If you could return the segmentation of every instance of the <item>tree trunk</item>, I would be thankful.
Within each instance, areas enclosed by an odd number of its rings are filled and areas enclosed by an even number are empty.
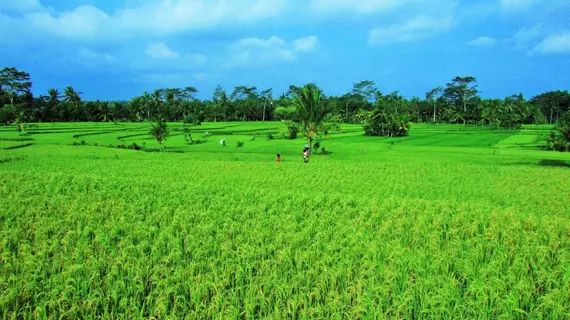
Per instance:
[[[266,107],[267,99],[264,101],[263,114],[262,122],[265,122],[265,117]]]
[[[550,113],[550,124],[552,124],[553,116],[553,108],[551,108]]]
[[[433,119],[433,123],[437,122],[436,121],[436,103],[434,100],[434,110]]]

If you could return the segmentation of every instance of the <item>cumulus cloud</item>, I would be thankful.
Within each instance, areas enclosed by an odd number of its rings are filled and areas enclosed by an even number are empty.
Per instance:
[[[561,32],[563,33],[553,34],[547,37],[534,48],[529,54],[541,54],[545,55],[554,54],[570,54],[570,32]]]
[[[146,49],[145,54],[149,56],[156,59],[172,59],[179,58],[180,54],[177,52],[172,51],[167,45],[161,42],[157,43],[153,43],[148,45]]]
[[[134,37],[140,34],[155,35],[165,35],[188,31],[205,30],[222,25],[246,24],[272,18],[282,13],[286,4],[285,0],[258,0],[254,2],[246,0],[235,0],[231,1],[217,0],[173,0],[151,1],[136,1],[134,6],[126,7],[109,14],[92,5],[84,5],[68,11],[56,12],[42,8],[36,0],[21,0],[25,2],[36,3],[38,5],[30,5],[19,4],[18,7],[26,7],[29,11],[22,16],[26,22],[40,30],[69,38],[118,37]],[[18,2],[10,0],[13,7]]]
[[[238,66],[249,65],[255,63],[273,63],[287,61],[291,61],[296,58],[291,49],[287,48],[286,43],[284,40],[276,36],[272,36],[267,39],[256,38],[258,37],[240,39],[232,45],[231,50],[233,52],[231,65]]]
[[[318,49],[319,43],[319,38],[316,36],[310,36],[306,37],[303,37],[293,41],[294,48],[295,52],[312,52]]]
[[[494,46],[497,42],[496,40],[490,37],[480,37],[478,38],[468,42],[469,45],[483,47],[490,47]]]
[[[424,15],[419,15],[401,24],[393,24],[388,26],[375,28],[370,30],[368,39],[370,45],[383,45],[392,43],[411,42],[422,40],[437,33],[449,30],[454,25],[454,18],[451,14],[443,17],[435,17]]]
[[[538,24],[530,28],[523,28],[518,31],[517,32],[513,37],[513,39],[516,43],[520,45],[525,44],[534,40],[539,37],[542,33],[544,28],[543,29],[543,24]]]
[[[289,62],[298,58],[297,54],[308,53],[316,50],[319,42],[318,37],[314,36],[304,37],[288,42],[277,36],[272,36],[266,39],[256,37],[240,39],[231,45],[230,50],[231,59],[227,67],[251,66],[256,65],[266,65],[285,62]]]
[[[75,10],[64,12],[56,16],[49,12],[45,11],[40,11],[25,13],[23,16],[29,25],[39,30],[61,36],[66,38],[79,40],[96,36],[110,25],[111,19],[107,14],[94,6],[87,5],[78,7]]]

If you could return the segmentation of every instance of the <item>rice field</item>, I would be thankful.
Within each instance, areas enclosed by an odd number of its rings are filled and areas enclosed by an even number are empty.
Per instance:
[[[156,152],[159,146],[148,134],[148,124],[65,123],[32,125],[21,135],[11,127],[0,127],[0,319],[503,319],[570,319],[570,154],[543,151],[539,147],[552,127],[525,127],[514,132],[459,125],[414,125],[410,137],[390,139],[364,136],[359,125],[346,125],[321,143],[332,154],[314,155],[308,165],[302,162],[303,139],[287,140],[280,135],[285,129],[280,123],[209,123],[189,128],[194,139],[206,139],[205,144],[187,145],[182,124],[170,124],[171,134],[164,152]],[[134,143],[145,147],[146,152],[119,148]],[[275,163],[275,153],[282,154],[282,164]]]

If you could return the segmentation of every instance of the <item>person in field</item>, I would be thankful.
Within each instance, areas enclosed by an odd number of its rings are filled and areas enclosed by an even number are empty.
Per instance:
[[[277,154],[277,163],[281,163],[281,155],[279,154]]]
[[[309,155],[308,148],[304,148],[303,153],[303,155],[304,163],[308,163],[309,161]]]

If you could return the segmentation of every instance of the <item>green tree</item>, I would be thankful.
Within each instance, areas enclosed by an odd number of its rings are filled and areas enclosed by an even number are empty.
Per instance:
[[[552,124],[558,121],[559,115],[569,110],[570,108],[570,93],[567,91],[559,91],[552,91],[541,94],[536,96],[531,99],[531,103],[536,106],[540,108],[543,112],[549,119],[549,123]]]
[[[366,80],[355,83],[353,86],[352,94],[358,97],[363,101],[365,101],[371,104],[373,103],[376,97],[378,90],[375,86],[376,86],[376,82],[369,80]]]
[[[460,114],[465,125],[469,115],[470,108],[476,105],[478,90],[475,77],[471,76],[465,77],[456,77],[448,84],[444,90],[443,95],[452,105],[454,105]]]
[[[0,72],[0,94],[6,96],[9,101],[11,106],[15,108],[15,101],[18,96],[30,92],[32,85],[29,73],[17,70],[16,68],[10,67],[4,67]]]
[[[562,116],[557,126],[557,129],[562,138],[566,143],[570,143],[570,111],[566,111]]]
[[[364,121],[363,128],[366,136],[386,136],[390,137],[401,136],[407,136],[410,128],[408,119],[406,115],[396,113],[394,109],[383,103],[377,103],[374,109],[371,111],[362,110],[358,117]]]
[[[167,138],[169,134],[169,129],[167,124],[166,121],[162,120],[163,119],[159,119],[155,122],[151,122],[152,127],[150,131],[149,132],[156,140],[159,144],[162,151],[163,149],[163,143]]]
[[[434,123],[436,122],[437,106],[437,102],[439,95],[443,92],[443,88],[442,87],[438,87],[433,89],[426,93],[426,100],[428,100],[432,103],[433,107],[433,117],[432,122]]]
[[[222,121],[227,121],[229,110],[230,100],[229,102],[228,96],[225,90],[219,85],[215,89],[213,95],[212,100],[218,111],[214,113],[220,115]],[[214,121],[217,121],[217,116],[214,116]]]
[[[263,109],[262,121],[265,122],[266,116],[266,107],[267,103],[270,103],[272,107],[273,103],[272,96],[272,90],[271,88],[263,91],[262,91],[260,95],[263,99],[264,100]]]
[[[309,84],[297,89],[292,95],[292,102],[296,109],[296,120],[301,126],[301,132],[306,136],[309,147],[309,153],[312,153],[313,144],[313,140],[318,137],[326,116],[330,111],[328,104],[323,101],[323,94],[321,89],[315,84]]]

